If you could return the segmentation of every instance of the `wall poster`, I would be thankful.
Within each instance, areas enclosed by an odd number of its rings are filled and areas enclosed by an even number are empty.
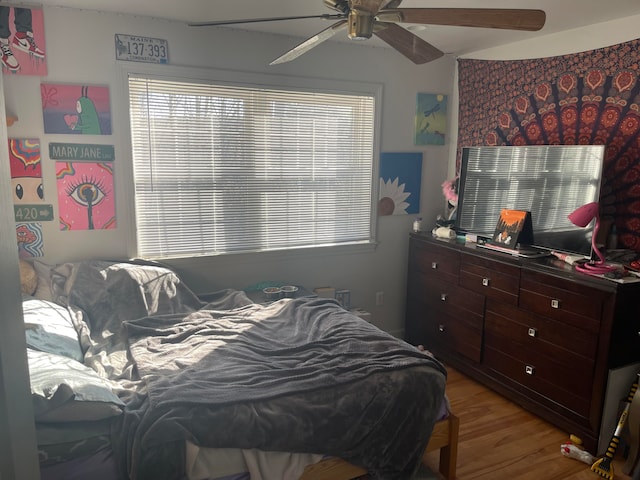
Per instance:
[[[64,231],[77,230],[83,230],[116,229],[113,168],[113,162],[56,162],[56,178],[58,193],[58,201],[60,229]]]
[[[41,95],[45,133],[52,134],[97,135],[111,135],[112,131],[109,90],[109,86],[83,85],[53,84],[41,83]]]
[[[19,256],[19,258],[28,258],[41,257],[44,255],[43,246],[43,240],[42,223],[22,223],[16,224],[16,232]]]
[[[47,70],[43,12],[42,8],[28,8],[12,6],[0,6],[0,43],[2,43],[2,55],[0,59],[3,73],[8,74],[47,76]]]
[[[423,154],[419,152],[408,152],[392,153],[381,153],[380,160],[380,166],[378,214],[380,216],[418,213],[420,208],[421,182]]]
[[[445,141],[447,106],[447,96],[442,94],[418,93],[417,95],[415,123],[415,134],[414,141],[415,145],[444,145]]]

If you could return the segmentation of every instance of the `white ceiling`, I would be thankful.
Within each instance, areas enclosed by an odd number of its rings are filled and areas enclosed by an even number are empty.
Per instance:
[[[640,0],[412,0],[404,0],[399,7],[500,8],[523,8],[542,9],[547,13],[545,28],[538,32],[524,32],[463,27],[433,26],[414,32],[446,53],[458,55],[530,38],[634,15],[640,15]],[[67,7],[138,15],[180,21],[185,23],[206,21],[289,16],[318,15],[336,12],[326,7],[322,0],[40,0],[39,4],[45,7]],[[304,39],[315,34],[329,26],[330,22],[320,19],[304,19],[220,27],[192,27],[197,28],[233,28],[283,34]],[[377,38],[368,41],[377,46],[387,46]],[[17,0],[9,4],[14,5],[22,3],[33,6],[31,2]],[[348,41],[346,36],[329,40]]]

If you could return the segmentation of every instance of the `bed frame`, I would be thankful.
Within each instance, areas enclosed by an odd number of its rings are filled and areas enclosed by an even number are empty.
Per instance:
[[[455,480],[456,470],[459,424],[459,419],[452,413],[447,418],[436,423],[428,444],[423,455],[422,461],[426,466],[427,454],[436,450],[440,450],[439,463],[439,471],[446,480]],[[329,458],[306,467],[300,480],[350,480],[366,474],[366,470],[338,458]]]

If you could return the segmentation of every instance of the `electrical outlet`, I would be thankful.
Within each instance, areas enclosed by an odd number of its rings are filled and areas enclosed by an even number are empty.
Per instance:
[[[384,292],[381,291],[376,293],[376,306],[382,306],[384,303]]]

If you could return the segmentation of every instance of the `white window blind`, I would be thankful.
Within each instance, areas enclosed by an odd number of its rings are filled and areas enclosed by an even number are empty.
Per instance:
[[[236,252],[262,251],[373,242],[372,205],[375,99],[373,95],[312,92],[297,90],[221,85],[151,78],[129,75],[129,92],[134,171],[138,255],[147,258],[206,255]]]

